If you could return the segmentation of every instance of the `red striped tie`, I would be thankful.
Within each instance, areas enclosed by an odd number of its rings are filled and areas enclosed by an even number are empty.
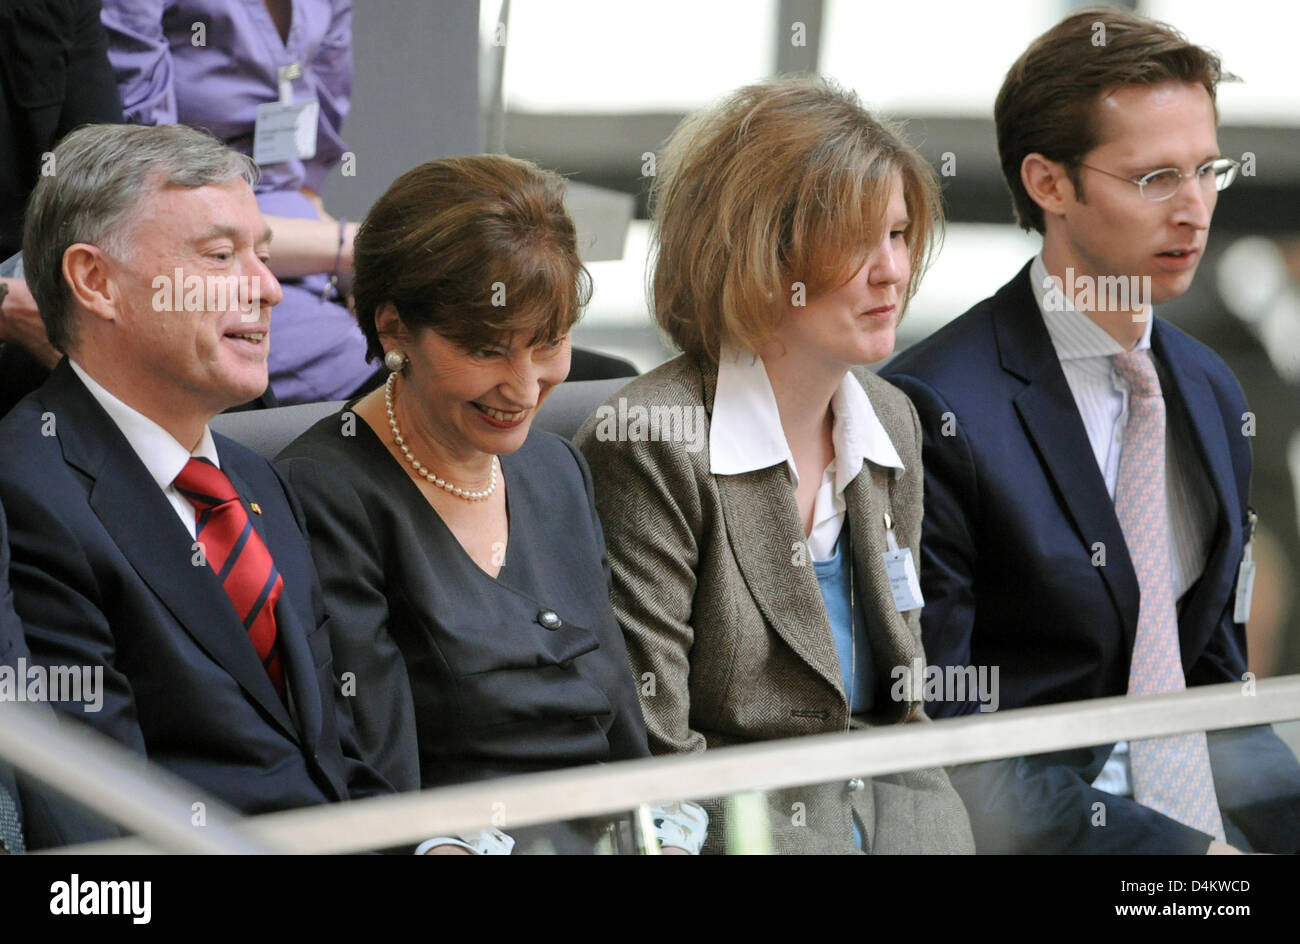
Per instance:
[[[196,513],[196,538],[202,545],[206,561],[218,578],[240,617],[252,643],[277,692],[284,698],[284,681],[279,652],[274,610],[283,589],[283,581],[266,546],[254,528],[230,480],[206,459],[191,458],[174,482],[175,487],[194,506]]]

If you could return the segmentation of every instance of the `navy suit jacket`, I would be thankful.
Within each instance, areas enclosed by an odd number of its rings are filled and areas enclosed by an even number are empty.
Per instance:
[[[16,667],[19,657],[27,655],[21,626],[13,610],[12,597],[8,582],[8,552],[5,521],[2,508],[0,510],[0,666]],[[17,784],[12,769],[0,759],[0,786],[14,801],[19,803],[19,814],[21,819],[22,811]],[[4,847],[0,838],[0,852],[14,852]]]
[[[1113,505],[1035,298],[1027,266],[1002,289],[890,363],[881,374],[909,394],[921,415],[926,504],[922,540],[923,641],[931,665],[999,666],[1001,707],[1012,708],[1125,694],[1139,607],[1139,586]],[[1245,626],[1233,622],[1234,588],[1245,540],[1251,456],[1243,425],[1247,403],[1231,371],[1214,352],[1159,319],[1152,329],[1152,353],[1164,370],[1167,409],[1184,411],[1215,495],[1213,537],[1204,572],[1179,603],[1179,632],[1187,685],[1240,681],[1246,670]],[[979,851],[1204,852],[1211,838],[1148,808],[1091,787],[1114,745],[958,768],[952,778],[970,810]],[[1210,732],[1211,761],[1229,840],[1263,851],[1294,852],[1300,847],[1300,764],[1268,728]],[[932,703],[928,713],[940,717],[971,712],[974,701]]]
[[[359,757],[350,711],[334,677],[327,621],[297,502],[268,462],[223,436],[213,434],[222,467],[240,495],[259,534],[271,553],[285,585],[275,613],[292,712],[277,695],[228,597],[207,565],[196,566],[193,539],[122,434],[64,360],[41,388],[23,400],[0,425],[0,498],[9,517],[14,599],[36,662],[103,667],[103,710],[87,714],[79,704],[57,706],[245,813],[253,814],[390,792],[392,788]]]
[[[26,847],[31,850],[69,845],[105,838],[114,834],[113,828],[74,802],[63,797],[46,785],[17,773],[0,760],[0,782],[17,804],[25,835]],[[24,680],[20,670],[31,663],[31,656],[25,641],[22,625],[14,609],[12,592],[9,585],[9,554],[5,514],[0,506],[0,665],[13,671],[19,684]]]

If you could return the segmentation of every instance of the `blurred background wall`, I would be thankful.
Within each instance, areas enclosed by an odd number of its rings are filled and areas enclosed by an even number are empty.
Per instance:
[[[396,177],[423,161],[481,151],[479,87],[479,9],[475,0],[385,0],[381,3],[363,0],[354,5],[353,36],[354,94],[352,110],[343,129],[349,149],[356,155],[354,176],[335,171],[323,196],[333,215],[358,220]]]
[[[356,4],[356,91],[345,135],[356,156],[356,177],[335,176],[326,195],[337,212],[356,219],[397,174],[420,162],[453,153],[500,149],[557,170],[575,182],[573,201],[595,285],[593,302],[575,335],[578,343],[628,357],[644,371],[670,356],[649,318],[645,298],[648,233],[646,202],[656,149],[685,113],[744,83],[782,72],[819,71],[854,89],[870,107],[905,122],[908,136],[940,170],[949,222],[946,242],[899,331],[900,349],[931,332],[1003,284],[1036,249],[1038,241],[1015,228],[996,157],[991,105],[1006,69],[1030,40],[1079,5],[1065,0],[918,0],[908,4],[858,0],[660,0],[653,4],[588,0],[391,0]],[[1249,161],[1247,173],[1219,200],[1210,246],[1192,291],[1158,313],[1217,350],[1235,370],[1255,415],[1253,504],[1260,514],[1259,576],[1251,625],[1253,668],[1261,674],[1300,671],[1300,608],[1294,596],[1300,565],[1300,96],[1294,45],[1300,30],[1300,5],[1262,0],[1147,0],[1122,5],[1173,24],[1194,41],[1219,51],[1226,69],[1243,80],[1220,87],[1221,153]]]

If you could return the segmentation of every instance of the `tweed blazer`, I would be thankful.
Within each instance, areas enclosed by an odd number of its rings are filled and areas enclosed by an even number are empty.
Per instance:
[[[867,461],[846,491],[856,585],[862,593],[879,697],[871,713],[852,716],[844,693],[838,655],[801,524],[788,471],[783,464],[739,475],[715,476],[710,470],[708,427],[716,391],[717,369],[682,355],[630,383],[591,416],[574,439],[591,468],[612,567],[614,608],[625,636],[653,752],[668,753],[886,724],[925,721],[920,702],[891,700],[891,669],[923,658],[918,610],[901,615],[895,608],[882,556],[887,547],[883,516],[890,515],[897,539],[918,561],[922,511],[921,431],[915,410],[904,394],[866,369],[854,371],[906,467],[898,472]],[[862,822],[869,852],[973,852],[973,842],[965,809],[942,770],[922,770],[857,782],[811,785],[770,793],[768,803],[774,849],[779,852],[854,853],[851,810]],[[647,430],[628,424],[618,430],[614,415],[637,415],[637,406],[664,421],[656,424],[660,441],[644,441]],[[711,801],[708,851],[720,851],[726,823],[721,801]],[[667,421],[676,408],[701,422],[692,439]]]

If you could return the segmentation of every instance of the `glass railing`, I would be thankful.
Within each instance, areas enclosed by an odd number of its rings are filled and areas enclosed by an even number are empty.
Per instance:
[[[712,816],[707,851],[734,853],[824,851],[848,841],[875,852],[967,852],[962,807],[942,770],[949,769],[965,806],[980,805],[975,834],[995,851],[1048,851],[1114,831],[1116,852],[1132,802],[1119,793],[1083,789],[1055,801],[1045,779],[1018,795],[1015,780],[1060,763],[1099,777],[1110,745],[1206,730],[1221,792],[1229,781],[1258,787],[1244,820],[1247,836],[1267,823],[1268,799],[1296,809],[1295,799],[1268,792],[1297,787],[1296,747],[1300,737],[1300,675],[1145,697],[1121,697],[982,714],[955,719],[721,748],[698,753],[567,769],[241,819],[157,767],[90,732],[0,703],[0,759],[39,778],[137,835],[133,838],[68,849],[79,852],[283,852],[346,853],[413,846],[427,837],[471,834],[497,828],[533,852],[564,848],[577,835],[599,852],[657,851],[652,824],[658,805],[687,798],[702,803]],[[1007,849],[996,843],[998,803],[1009,811]],[[1225,803],[1225,820],[1238,814]],[[1035,795],[1045,806],[1032,810]]]

